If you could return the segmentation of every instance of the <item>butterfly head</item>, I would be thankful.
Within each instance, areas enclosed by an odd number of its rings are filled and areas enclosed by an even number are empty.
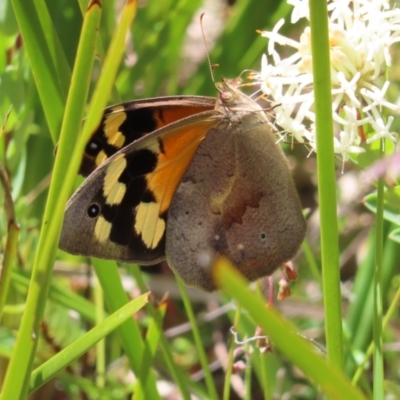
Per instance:
[[[254,113],[254,111],[262,111],[261,107],[252,99],[248,96],[241,92],[234,83],[236,81],[232,80],[222,79],[222,82],[216,83],[216,88],[219,93],[219,100],[217,103],[216,108],[217,110],[225,113],[229,110],[230,113],[243,112],[249,112]]]

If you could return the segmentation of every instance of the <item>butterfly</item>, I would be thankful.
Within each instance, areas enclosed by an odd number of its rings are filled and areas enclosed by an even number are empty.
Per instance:
[[[277,268],[295,255],[305,235],[306,225],[285,156],[276,142],[268,120],[259,104],[225,80],[217,85],[218,97],[179,96],[154,98],[123,103],[106,109],[101,122],[86,147],[80,171],[87,178],[67,203],[59,247],[69,253],[115,260],[125,263],[152,265],[165,259],[174,272],[188,285],[208,291],[216,290],[210,271],[214,259],[219,255],[227,257],[250,282],[273,273]]]

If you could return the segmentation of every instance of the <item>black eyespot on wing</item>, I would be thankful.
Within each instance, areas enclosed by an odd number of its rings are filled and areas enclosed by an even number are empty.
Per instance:
[[[100,213],[100,207],[98,204],[94,203],[90,205],[87,210],[87,213],[90,218],[94,219],[98,217]]]
[[[101,148],[101,144],[100,143],[96,137],[95,137],[91,139],[86,146],[85,151],[85,153],[93,157],[96,157],[98,154]]]

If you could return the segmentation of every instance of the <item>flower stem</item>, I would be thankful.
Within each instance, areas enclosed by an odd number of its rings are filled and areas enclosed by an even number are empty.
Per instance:
[[[315,101],[316,125],[317,161],[321,238],[321,254],[325,315],[326,342],[329,361],[343,369],[343,347],[342,326],[339,261],[338,234],[336,206],[336,189],[334,151],[330,69],[327,2],[318,0],[310,0],[310,19]]]
[[[374,266],[374,279],[373,288],[374,298],[373,321],[373,341],[374,345],[373,358],[374,363],[373,376],[373,399],[380,399],[384,397],[384,390],[383,386],[384,380],[383,351],[382,347],[383,343],[382,335],[383,331],[382,322],[383,315],[382,292],[382,274],[383,252],[383,223],[384,201],[384,183],[383,178],[379,178],[377,186],[377,201],[376,224],[376,244]],[[384,154],[383,150],[384,146],[384,140],[381,140],[381,154]]]

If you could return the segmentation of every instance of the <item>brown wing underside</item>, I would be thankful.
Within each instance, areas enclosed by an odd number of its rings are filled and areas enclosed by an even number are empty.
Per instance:
[[[267,124],[253,124],[255,115],[250,115],[248,121],[244,117],[236,124],[232,122],[210,132],[200,146],[175,195],[169,212],[166,245],[167,260],[169,264],[188,285],[210,291],[215,290],[208,268],[215,256],[221,255],[226,257],[251,281],[270,274],[280,265],[294,256],[303,239],[305,231],[305,223],[299,202],[286,161],[280,149],[274,142],[273,134]]]

